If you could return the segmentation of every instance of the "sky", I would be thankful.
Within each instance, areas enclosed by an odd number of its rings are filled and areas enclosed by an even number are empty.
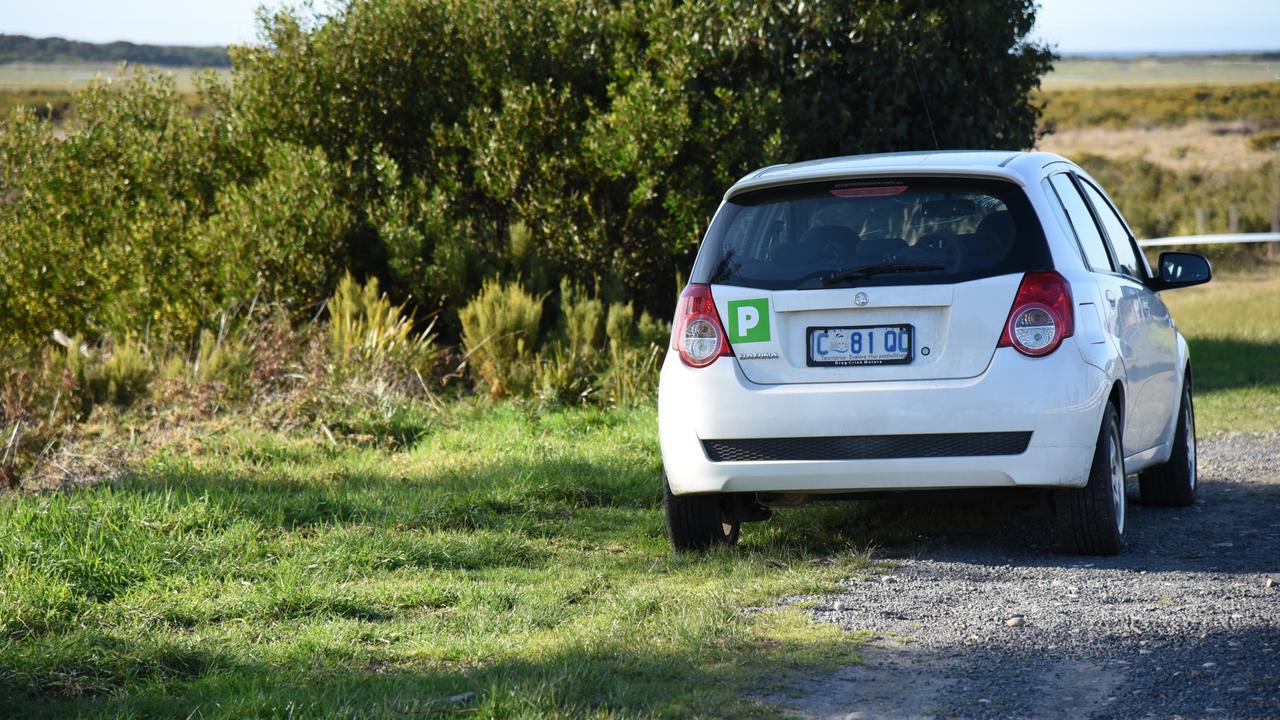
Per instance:
[[[1042,0],[1034,37],[1056,45],[1060,53],[1191,52],[1280,50],[1280,4],[1275,0]],[[96,42],[119,40],[157,44],[212,45],[253,42],[256,38],[255,10],[264,0],[0,0],[0,33],[59,37]],[[269,6],[279,7],[279,0],[266,0]],[[327,0],[317,0],[316,7],[327,7]]]

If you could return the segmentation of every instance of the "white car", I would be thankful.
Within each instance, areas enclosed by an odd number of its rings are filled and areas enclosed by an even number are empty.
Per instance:
[[[736,542],[742,522],[767,519],[773,508],[860,492],[991,487],[1052,488],[1059,537],[1066,550],[1088,554],[1116,554],[1126,542],[1126,476],[1137,473],[1143,503],[1184,507],[1194,501],[1197,468],[1189,349],[1158,292],[1209,281],[1212,268],[1200,254],[1166,252],[1153,274],[1116,207],[1089,174],[1061,156],[1039,152],[957,151],[853,156],[769,167],[746,176],[729,189],[706,234],[674,318],[672,344],[661,372],[659,422],[668,534],[679,551]]]

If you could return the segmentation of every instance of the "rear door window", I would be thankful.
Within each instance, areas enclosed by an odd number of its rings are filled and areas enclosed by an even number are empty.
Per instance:
[[[1084,253],[1086,261],[1092,270],[1111,273],[1114,269],[1102,235],[1089,209],[1069,175],[1065,173],[1054,174],[1050,179],[1052,185],[1066,210],[1070,223]]]
[[[1087,181],[1079,180],[1106,232],[1121,272],[1137,279],[1143,279],[1142,267],[1132,244],[1132,239],[1127,228],[1110,204],[1094,186]]]
[[[694,270],[691,281],[774,289],[813,289],[838,286],[953,282],[1051,267],[1041,225],[1021,188],[1005,181],[909,178],[816,183],[743,193],[728,200],[710,229]]]

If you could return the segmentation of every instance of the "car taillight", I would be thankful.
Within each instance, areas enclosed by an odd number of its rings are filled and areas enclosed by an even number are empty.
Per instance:
[[[686,365],[697,368],[705,367],[711,364],[719,357],[732,355],[723,326],[719,318],[709,284],[690,284],[683,290],[678,304],[672,336],[673,349],[678,351],[681,359]]]
[[[1029,272],[1023,277],[1005,324],[998,347],[1012,347],[1022,354],[1033,357],[1043,356],[1053,352],[1061,343],[1063,339],[1074,333],[1073,302],[1068,281],[1055,271]]]

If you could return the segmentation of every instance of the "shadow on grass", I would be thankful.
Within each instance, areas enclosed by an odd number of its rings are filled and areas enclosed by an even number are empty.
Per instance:
[[[318,479],[290,474],[289,470],[267,472],[192,470],[161,467],[120,480],[110,486],[115,493],[162,496],[175,505],[205,504],[210,514],[255,521],[267,529],[296,530],[309,526],[350,524],[441,531],[464,531],[512,526],[520,530],[541,519],[564,520],[566,512],[599,508],[655,508],[659,486],[645,487],[644,473],[576,460],[553,460],[545,462],[502,462],[429,474],[395,474],[338,468]]]
[[[676,717],[776,717],[776,709],[744,696],[767,674],[770,689],[781,688],[804,672],[856,662],[861,639],[830,631],[800,650],[785,643],[749,640],[708,647],[637,647],[608,642],[598,647],[576,646],[526,657],[497,659],[476,665],[441,663],[431,666],[376,660],[352,666],[315,669],[300,662],[285,664],[237,661],[229,655],[192,650],[165,643],[133,644],[95,635],[84,642],[85,656],[55,660],[34,674],[16,670],[0,652],[0,716],[28,718],[95,717],[200,717],[204,718],[299,717],[315,718],[434,717],[461,714],[485,717],[581,717],[601,715]],[[133,690],[124,694],[115,686],[128,680]],[[112,656],[96,655],[92,649],[109,650]]]
[[[1214,338],[1195,338],[1189,340],[1196,390],[1224,390],[1266,384],[1280,385],[1280,342],[1259,342],[1236,339]]]

